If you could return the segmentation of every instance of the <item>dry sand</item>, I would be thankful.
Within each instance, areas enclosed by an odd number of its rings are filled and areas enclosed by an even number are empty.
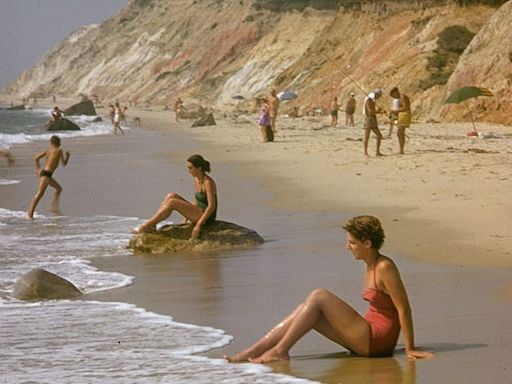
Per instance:
[[[383,141],[384,158],[363,158],[361,124],[354,128],[328,128],[328,117],[294,119],[281,117],[275,143],[260,144],[255,115],[234,121],[219,119],[216,127],[190,128],[190,121],[175,125],[173,113],[152,110],[129,110],[129,117],[141,116],[143,129],[130,129],[126,135],[65,140],[64,145],[73,153],[69,169],[58,169],[58,178],[65,188],[62,204],[64,213],[71,215],[110,214],[148,218],[166,191],[174,190],[185,193],[192,187],[183,162],[190,153],[199,152],[212,162],[213,176],[219,185],[219,217],[257,230],[268,242],[254,250],[205,255],[132,256],[121,260],[96,259],[96,266],[136,276],[133,286],[93,296],[97,299],[131,302],[155,312],[172,315],[176,320],[221,328],[236,338],[229,347],[209,353],[214,357],[235,352],[252,342],[302,300],[312,288],[322,286],[332,290],[362,311],[367,307],[360,297],[363,267],[344,250],[344,236],[338,224],[352,214],[371,213],[381,217],[388,237],[383,251],[398,261],[413,305],[418,344],[437,353],[434,360],[408,363],[400,346],[395,357],[382,359],[350,358],[335,345],[315,335],[306,336],[292,351],[292,362],[273,365],[274,370],[329,383],[398,383],[509,382],[512,340],[508,330],[512,315],[510,307],[512,274],[510,200],[510,166],[512,161],[510,127],[479,125],[480,132],[495,132],[505,136],[499,139],[470,139],[464,136],[471,126],[464,124],[416,124],[409,130],[405,156],[398,156],[396,138]],[[24,210],[35,190],[31,157],[44,142],[13,148],[18,163],[13,169],[0,164],[0,176],[23,181],[19,184],[1,187],[3,208]],[[373,137],[369,148],[374,149]]]

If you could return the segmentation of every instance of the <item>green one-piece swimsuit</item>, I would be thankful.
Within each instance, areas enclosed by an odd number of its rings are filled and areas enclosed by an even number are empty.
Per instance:
[[[196,192],[195,197],[197,204],[197,206],[204,212],[207,208],[209,206],[206,192],[200,191],[201,192]],[[209,224],[214,223],[216,219],[217,207],[215,209],[208,218],[204,224]],[[217,200],[217,198],[215,195],[215,200]]]

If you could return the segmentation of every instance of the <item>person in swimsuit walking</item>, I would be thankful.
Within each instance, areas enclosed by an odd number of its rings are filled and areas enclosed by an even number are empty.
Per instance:
[[[401,329],[405,343],[406,355],[411,359],[432,357],[431,353],[416,350],[414,339],[412,313],[405,288],[396,265],[390,258],[381,254],[379,250],[384,240],[384,232],[378,219],[372,216],[359,216],[351,219],[343,227],[347,232],[347,249],[351,251],[357,260],[362,260],[366,265],[364,284],[363,299],[369,301],[369,309],[363,317],[347,303],[326,289],[316,289],[292,312],[258,341],[247,349],[233,356],[224,356],[229,362],[249,361],[257,363],[264,363],[289,359],[289,351],[296,342],[308,332],[313,329],[357,355],[372,357],[392,355]]]
[[[28,210],[27,215],[29,219],[33,219],[34,212],[37,205],[44,194],[48,186],[55,188],[55,193],[52,205],[52,211],[58,213],[59,211],[59,199],[63,189],[57,181],[53,178],[53,174],[60,162],[65,166],[67,165],[71,154],[67,152],[64,153],[60,147],[61,142],[59,137],[54,135],[50,139],[50,145],[47,150],[37,155],[35,159],[36,169],[36,175],[40,177],[38,190],[35,195]],[[42,170],[41,168],[39,162],[42,157],[46,157],[46,161]]]
[[[186,221],[191,221],[194,225],[191,238],[196,240],[200,235],[201,230],[203,226],[213,223],[216,219],[217,205],[217,189],[215,181],[206,173],[210,173],[210,163],[200,155],[196,154],[187,159],[187,166],[189,173],[194,177],[195,195],[195,199],[193,203],[189,202],[178,194],[173,192],[167,194],[156,213],[148,221],[132,230],[135,234],[150,231],[155,231],[157,224],[171,215],[175,210],[185,217]]]

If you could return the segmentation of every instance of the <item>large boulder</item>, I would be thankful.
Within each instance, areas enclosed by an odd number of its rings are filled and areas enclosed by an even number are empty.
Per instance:
[[[68,299],[80,297],[82,294],[77,287],[67,280],[43,269],[34,269],[21,277],[14,285],[13,294],[14,297],[20,300],[37,300],[60,299]]]
[[[71,121],[67,119],[63,118],[61,118],[53,122],[53,120],[47,123],[46,130],[49,131],[69,131],[80,130],[80,127]]]
[[[212,112],[205,114],[205,115],[201,117],[192,124],[192,128],[193,127],[207,126],[216,125],[216,122]]]
[[[76,104],[75,104],[64,111],[64,115],[69,116],[76,116],[83,115],[94,116],[96,115],[96,111],[94,105],[92,101],[88,99],[86,99]]]
[[[216,222],[202,228],[200,239],[196,240],[190,240],[193,224],[167,225],[155,232],[150,232],[134,235],[129,242],[128,247],[136,252],[156,254],[164,253],[189,252],[205,252],[253,247],[263,243],[264,239],[253,230],[231,223],[223,221],[214,221]]]

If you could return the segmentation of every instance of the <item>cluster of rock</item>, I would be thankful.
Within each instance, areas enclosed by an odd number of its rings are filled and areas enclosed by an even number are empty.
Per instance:
[[[195,120],[192,125],[192,127],[207,126],[216,125],[216,122],[212,112],[208,112],[200,105],[194,106],[184,110],[180,111],[178,117],[181,119],[188,119]]]
[[[231,223],[219,220],[202,228],[200,239],[196,240],[191,240],[191,235],[194,224],[167,225],[155,232],[148,232],[134,235],[129,241],[128,248],[140,253],[160,254],[182,252],[201,252],[220,251],[241,248],[247,248],[256,246],[264,242],[263,238],[253,230]]]
[[[92,101],[88,99],[85,99],[80,102],[71,106],[64,111],[64,116],[79,116],[83,115],[90,116],[96,116],[96,111],[94,105]],[[45,127],[46,131],[69,131],[80,130],[79,126],[70,120],[65,118],[61,118],[57,120],[52,120],[47,123]],[[102,121],[100,117],[97,117],[101,120],[98,121]]]

